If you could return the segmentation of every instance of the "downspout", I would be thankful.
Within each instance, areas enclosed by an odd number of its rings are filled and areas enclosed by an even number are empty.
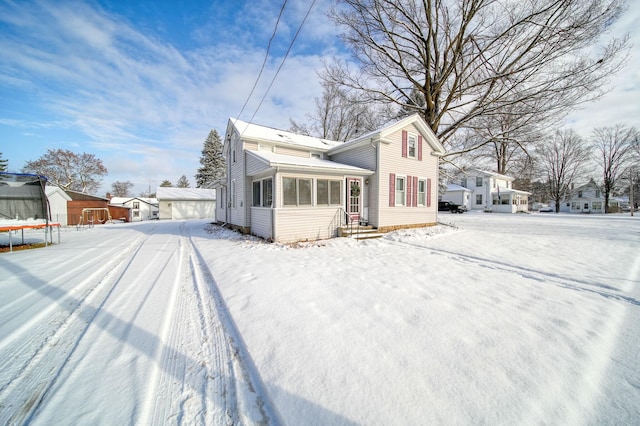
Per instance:
[[[376,223],[376,227],[380,226],[379,220],[380,200],[380,181],[381,179],[378,172],[380,168],[379,163],[379,148],[380,144],[379,139],[377,145],[374,145],[374,141],[373,137],[370,141],[370,146],[374,149],[375,161],[375,166],[374,175],[376,176],[377,194]],[[367,200],[368,206],[368,214],[367,221],[370,226],[371,224],[371,212],[370,208],[371,200],[370,202],[371,192],[370,187],[367,188],[368,194]],[[372,181],[369,182],[372,184]]]
[[[278,194],[278,184],[277,186],[278,179],[279,167],[276,167],[275,173],[273,178],[272,189],[272,196],[271,213],[272,229],[271,234],[272,232],[272,238],[275,242],[277,233],[276,232],[276,221],[275,214],[276,198],[276,194]]]

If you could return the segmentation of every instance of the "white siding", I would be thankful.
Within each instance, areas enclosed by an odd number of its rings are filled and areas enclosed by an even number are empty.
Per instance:
[[[251,155],[246,155],[247,161],[247,176],[254,176],[259,173],[267,170],[271,167],[263,161],[260,160]]]
[[[186,219],[215,219],[215,201],[198,201],[194,200],[190,201],[177,201],[175,200],[171,202],[172,213],[172,219],[179,219],[177,220]]]
[[[232,148],[236,146],[236,160],[234,163],[232,155],[228,160],[230,169],[229,184],[229,199],[231,203],[229,210],[229,216],[228,220],[231,224],[242,227],[248,226],[249,224],[243,197],[246,196],[246,190],[245,167],[246,155],[242,148],[242,143],[239,139],[237,133],[234,133],[232,137]],[[235,181],[235,194],[232,194],[231,187]],[[230,199],[235,195],[235,200]]]
[[[338,153],[331,156],[331,160],[342,163],[371,170],[375,170],[376,166],[376,150],[370,145],[369,144],[355,148],[351,150]]]
[[[215,214],[216,220],[223,223],[227,221],[226,214],[226,190],[224,187],[216,188],[216,210]]]
[[[332,207],[322,208],[316,207],[314,208],[285,208],[275,209],[276,230],[277,234],[275,240],[283,242],[288,242],[323,239],[331,238],[337,236],[337,229],[340,224],[340,219],[342,214],[340,209],[336,207]]]
[[[68,222],[67,217],[67,200],[57,191],[56,191],[46,195],[49,201],[50,210],[51,214],[50,221],[56,223],[58,223],[62,226],[67,226]]]
[[[380,167],[377,182],[380,189],[377,204],[379,211],[376,223],[371,223],[378,227],[427,224],[437,222],[438,180],[438,157],[431,155],[431,148],[423,137],[422,148],[422,161],[412,158],[402,158],[402,130],[386,138],[392,142],[388,144],[380,143]],[[431,179],[430,207],[423,206],[415,207],[397,206],[389,207],[389,177],[391,173],[402,176],[414,176],[420,179]],[[412,125],[405,129],[412,133],[418,134],[417,129]]]
[[[159,200],[159,218],[160,220],[167,219],[172,219],[172,201],[168,200]]]
[[[308,149],[300,149],[278,146],[276,146],[275,151],[276,153],[280,154],[293,156],[297,157],[308,158],[310,157],[310,150]]]
[[[251,207],[251,233],[260,237],[267,239],[272,237],[272,211],[270,208],[256,207]]]

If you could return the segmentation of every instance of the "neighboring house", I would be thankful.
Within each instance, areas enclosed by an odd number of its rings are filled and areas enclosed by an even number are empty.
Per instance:
[[[210,219],[215,220],[216,216],[216,194],[215,189],[191,188],[158,187],[156,193],[159,205],[159,219]]]
[[[58,186],[48,184],[45,188],[45,192],[49,203],[50,221],[54,223],[58,223],[62,226],[68,226],[68,202],[72,200],[68,194]]]
[[[528,212],[528,202],[529,192],[515,189],[512,184],[514,178],[501,174],[480,170],[476,170],[462,179],[460,186],[472,191],[465,203],[467,210],[483,210],[489,212],[507,213]],[[455,191],[451,192],[447,191],[442,197],[442,200],[450,200],[446,197],[451,197],[455,196]]]
[[[134,222],[147,220],[158,219],[159,207],[157,198],[127,197],[111,197],[109,204],[112,206],[116,206],[129,208],[130,212],[128,220]],[[118,217],[114,217],[116,220]]]
[[[442,201],[449,201],[461,206],[465,206],[469,210],[470,203],[471,197],[473,191],[460,185],[454,184],[448,184],[446,191],[441,198]]]
[[[228,123],[224,145],[224,152],[227,168],[226,178],[215,185],[219,202],[217,213],[218,222],[267,239],[286,242],[323,239],[338,236],[338,228],[347,222],[368,224],[383,232],[396,229],[431,225],[437,223],[437,190],[439,157],[446,151],[423,119],[416,114],[376,131],[368,133],[348,142],[339,142],[301,135],[231,119]]]
[[[561,202],[560,211],[570,213],[605,213],[605,200],[604,195],[599,186],[592,180],[583,185],[573,188],[570,193],[570,196]],[[609,202],[610,210],[618,210],[618,201],[610,198]],[[549,205],[555,206],[555,202]]]

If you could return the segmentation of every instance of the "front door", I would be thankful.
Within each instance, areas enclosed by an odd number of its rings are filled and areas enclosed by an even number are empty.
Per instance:
[[[361,204],[362,197],[361,190],[362,187],[360,178],[347,178],[347,211],[351,220],[356,222],[360,220]]]

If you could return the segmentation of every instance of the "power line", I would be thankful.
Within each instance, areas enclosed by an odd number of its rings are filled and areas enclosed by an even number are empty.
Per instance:
[[[250,124],[257,113],[270,90],[273,84],[286,60],[296,40],[312,9],[315,4],[316,0],[314,0],[309,7],[305,16],[294,36],[288,48],[288,49],[279,66],[259,104],[254,113],[249,121]]]
[[[279,24],[281,18],[283,14],[287,1],[288,0],[284,0],[282,5],[272,34],[269,40],[267,48],[263,62],[261,68],[253,86],[243,105],[241,110],[237,117],[239,120],[241,115],[248,103],[255,90],[260,79],[268,59],[270,49],[272,41],[275,37]]]

